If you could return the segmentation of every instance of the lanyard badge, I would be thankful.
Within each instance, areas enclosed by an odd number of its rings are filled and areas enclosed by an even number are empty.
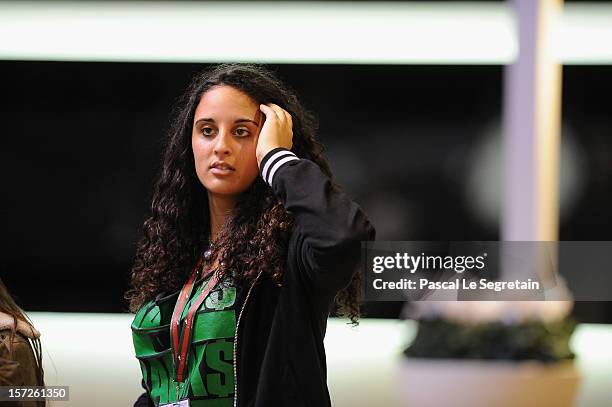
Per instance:
[[[188,407],[190,406],[189,401],[187,398],[186,400],[182,400],[177,402],[166,404],[161,405],[158,407]]]
[[[192,304],[186,316],[183,328],[181,329],[180,317],[184,307],[193,290],[195,280],[203,268],[203,260],[201,256],[196,265],[187,282],[181,291],[174,309],[171,321],[171,343],[175,369],[174,370],[174,381],[176,385],[176,395],[177,399],[181,398],[179,394],[180,386],[185,380],[185,372],[189,347],[192,336],[194,319],[196,312],[208,294],[218,281],[218,274],[210,271],[209,274],[213,273],[201,292]],[[162,407],[168,406],[177,407],[189,407],[189,400],[182,400],[175,403],[166,404]],[[187,404],[179,404],[179,403],[187,402]]]

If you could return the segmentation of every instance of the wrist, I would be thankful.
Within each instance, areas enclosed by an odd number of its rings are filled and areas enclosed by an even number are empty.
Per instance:
[[[274,145],[263,145],[265,146],[258,147],[256,151],[256,156],[259,168],[261,169],[261,165],[262,161],[269,152],[277,148],[280,148],[280,146]]]
[[[265,182],[272,187],[272,182],[277,171],[287,165],[291,162],[299,159],[293,152],[283,147],[275,147],[266,153],[259,162],[260,166],[260,173]]]

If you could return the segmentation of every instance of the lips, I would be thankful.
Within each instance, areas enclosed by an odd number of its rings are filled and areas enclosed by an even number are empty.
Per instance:
[[[225,162],[221,161],[215,161],[211,166],[211,168],[225,169],[228,170],[235,170],[235,168],[229,164]]]
[[[210,166],[210,170],[215,174],[221,175],[228,174],[236,170],[235,169],[235,168],[229,164],[225,162],[221,161],[216,161]]]

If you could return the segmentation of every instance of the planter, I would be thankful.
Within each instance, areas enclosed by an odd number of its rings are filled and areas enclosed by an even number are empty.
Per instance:
[[[572,361],[545,364],[535,361],[516,361],[449,359],[432,359],[403,357],[400,367],[398,387],[399,385],[403,407],[518,407],[566,407],[573,406],[580,379],[579,372]]]

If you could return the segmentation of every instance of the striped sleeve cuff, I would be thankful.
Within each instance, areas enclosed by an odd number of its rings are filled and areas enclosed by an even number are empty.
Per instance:
[[[273,178],[277,171],[282,167],[291,161],[299,159],[294,153],[287,149],[278,147],[268,152],[261,161],[260,166],[261,176],[268,185],[272,186]]]

